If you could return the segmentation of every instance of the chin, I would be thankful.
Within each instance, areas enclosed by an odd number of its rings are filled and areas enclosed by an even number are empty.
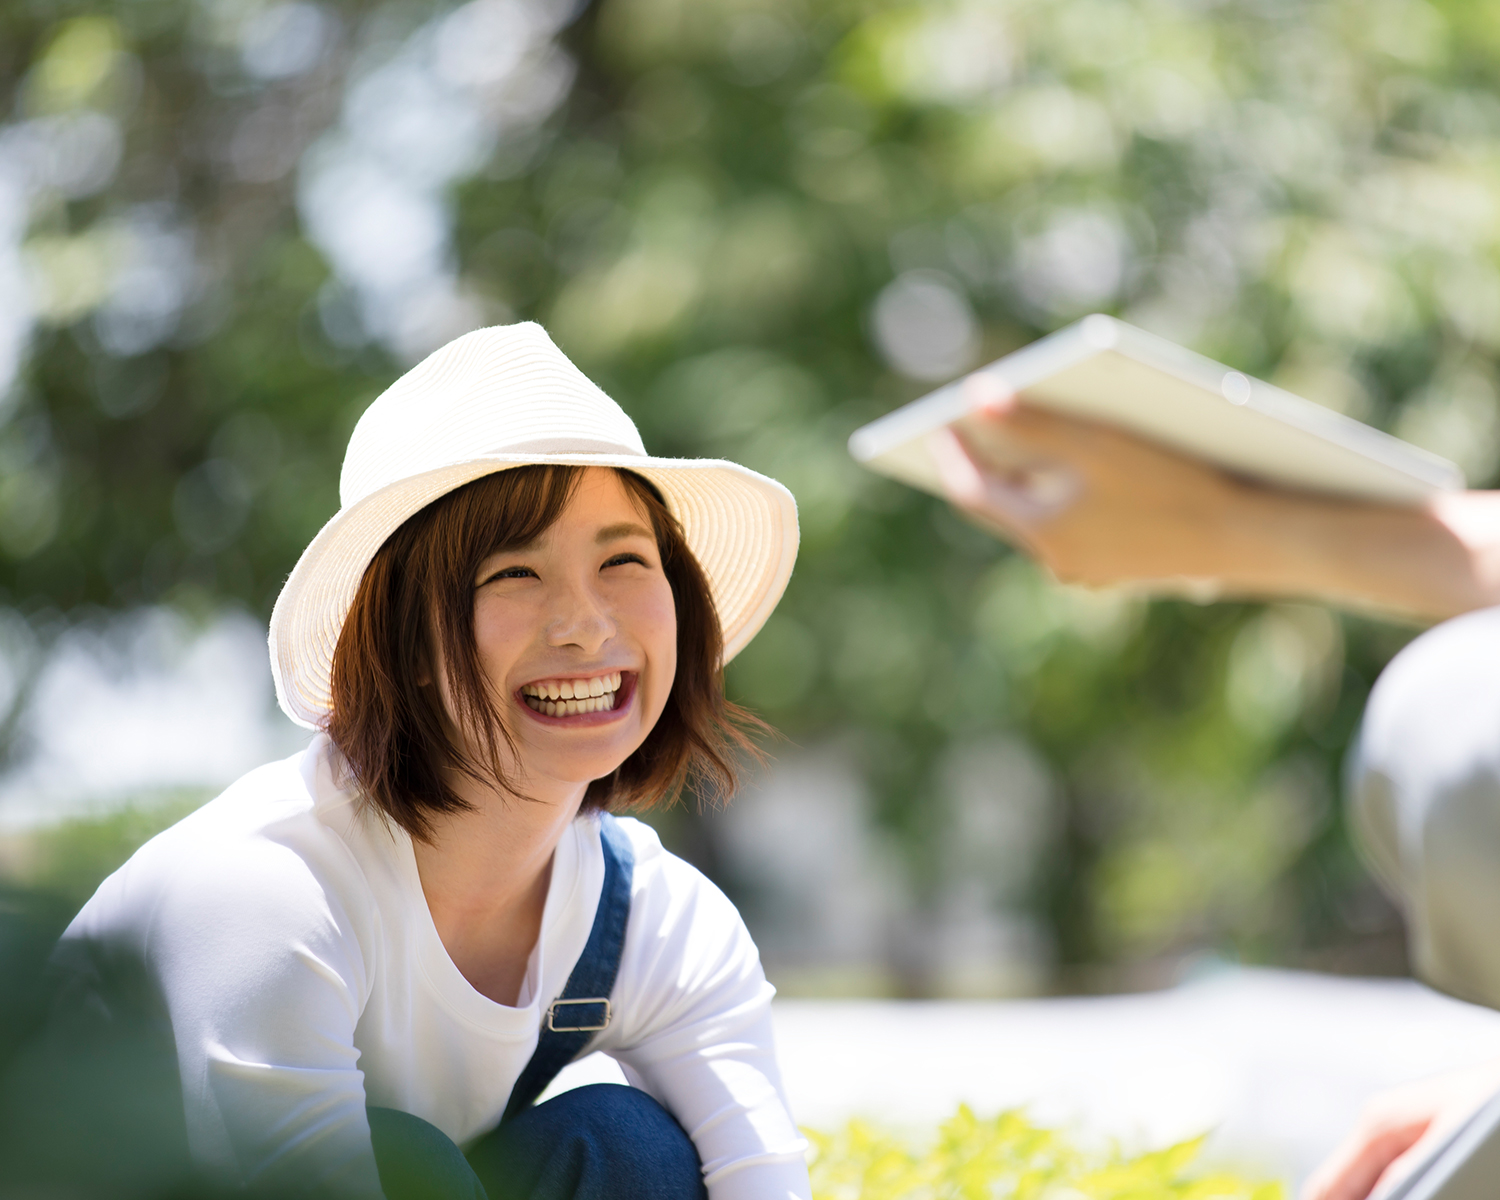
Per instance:
[[[565,781],[582,786],[610,775],[634,752],[636,746],[631,746],[627,752],[608,754],[584,754],[550,755],[533,759],[532,770],[539,776]]]

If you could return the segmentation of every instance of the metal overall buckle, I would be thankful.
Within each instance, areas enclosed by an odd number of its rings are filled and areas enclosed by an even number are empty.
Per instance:
[[[610,1023],[612,1016],[612,1008],[610,1000],[604,996],[594,998],[558,999],[553,1001],[546,1011],[547,1029],[553,1032],[592,1032],[605,1029]],[[603,1009],[602,1021],[597,1024],[560,1025],[556,1023],[557,1009],[566,1005],[601,1005]]]

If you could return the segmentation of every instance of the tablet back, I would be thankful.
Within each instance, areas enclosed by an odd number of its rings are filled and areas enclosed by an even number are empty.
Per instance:
[[[1029,404],[1118,426],[1246,477],[1290,488],[1400,504],[1420,504],[1435,492],[1463,487],[1463,475],[1454,464],[1364,424],[1255,379],[1108,316],[1094,314],[974,373],[993,376]],[[948,423],[963,423],[972,403],[961,379],[857,430],[850,438],[851,454],[874,469],[941,496],[941,482],[925,444],[927,435]]]

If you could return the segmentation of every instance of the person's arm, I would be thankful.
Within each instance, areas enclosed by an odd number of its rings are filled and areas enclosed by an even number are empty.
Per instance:
[[[370,1141],[363,1081],[352,1036],[364,1001],[365,963],[349,914],[298,853],[261,837],[197,837],[202,813],[156,839],[102,886],[70,926],[59,954],[65,970],[72,943],[119,947],[142,958],[166,1006],[176,1047],[193,1159],[232,1186],[314,1188],[333,1196],[379,1200],[381,1192]]]
[[[1034,556],[1063,581],[1090,585],[1129,584],[1167,592],[1249,598],[1305,597],[1424,619],[1439,619],[1500,602],[1500,492],[1443,494],[1421,509],[1339,500],[1256,485],[1117,429],[1020,405],[1008,394],[975,395],[976,418],[1007,445],[1006,466],[951,432],[935,435],[930,445],[952,502],[979,522]]]
[[[811,1193],[806,1157],[807,1145],[790,1114],[775,1057],[770,1005],[774,989],[766,982],[753,941],[730,901],[694,868],[662,850],[649,829],[624,821],[636,850],[636,877],[625,952],[614,994],[616,1021],[596,1046],[619,1061],[631,1082],[649,1092],[669,1110],[692,1138],[702,1163],[709,1200],[809,1200]]]

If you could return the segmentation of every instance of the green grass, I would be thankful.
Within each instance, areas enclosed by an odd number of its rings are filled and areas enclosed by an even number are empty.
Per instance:
[[[1202,1137],[1131,1158],[1114,1151],[1087,1152],[1062,1133],[1032,1124],[1021,1112],[1011,1111],[984,1120],[962,1105],[929,1146],[917,1148],[899,1137],[856,1119],[834,1135],[806,1131],[813,1144],[812,1174],[813,1200],[1285,1200],[1285,1190],[1279,1182],[1255,1182],[1224,1172],[1208,1173],[1193,1170],[1203,1142]]]

